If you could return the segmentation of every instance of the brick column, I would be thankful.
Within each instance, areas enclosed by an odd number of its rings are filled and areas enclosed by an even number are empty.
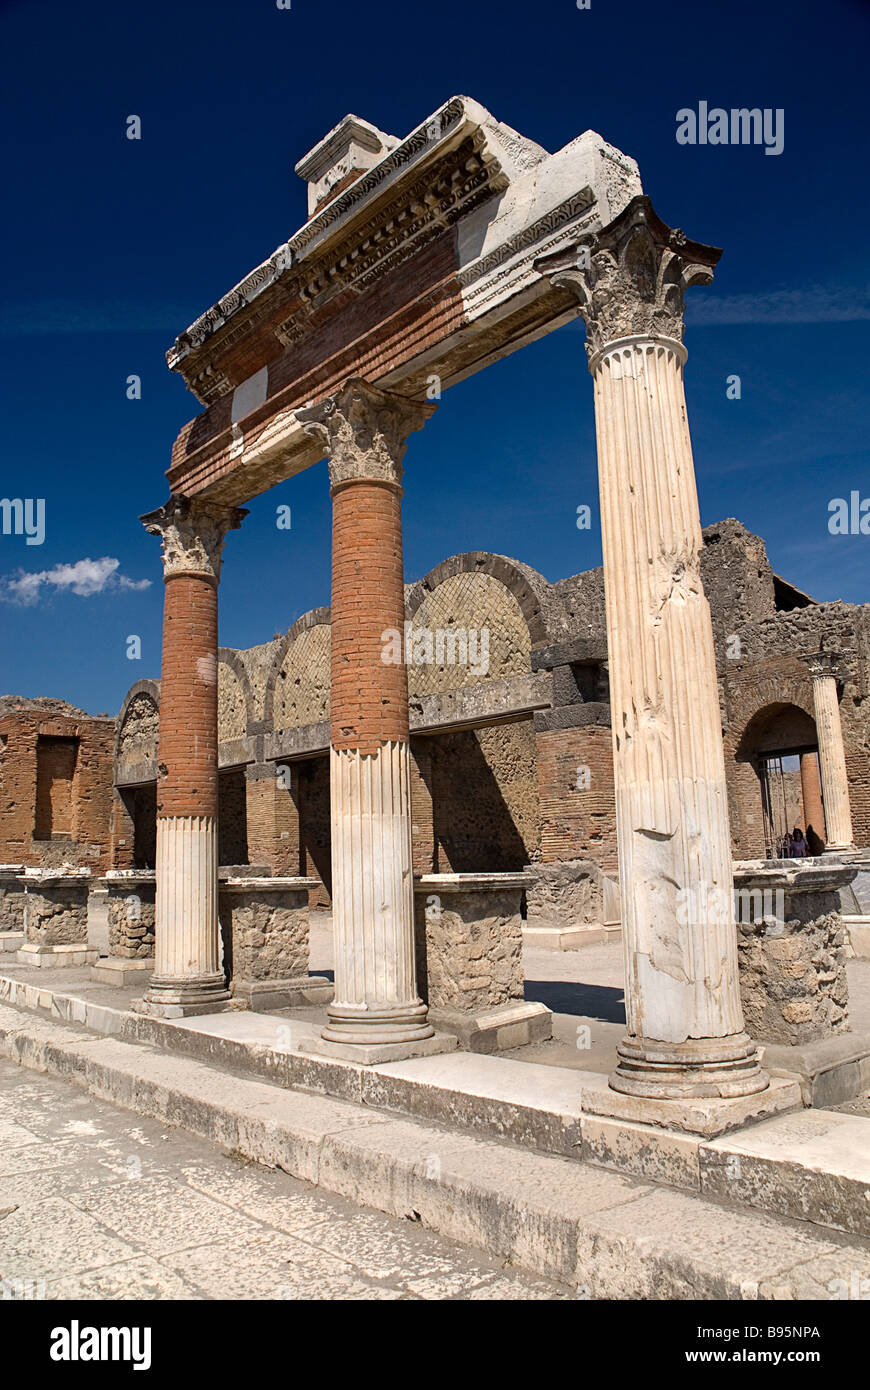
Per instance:
[[[210,502],[174,497],[164,507],[141,518],[148,532],[162,536],[165,587],[157,798],[155,971],[139,1010],[168,1017],[208,1012],[221,1008],[229,998],[220,959],[217,901],[217,799],[218,753],[217,718],[218,586],[223,545],[228,530],[239,526],[246,511]]]
[[[687,285],[710,282],[719,253],[664,225],[642,195],[589,243],[538,261],[555,285],[575,292],[587,327],[587,349],[594,387],[610,681],[619,865],[626,967],[627,1032],[610,1085],[615,1091],[652,1098],[735,1097],[761,1091],[769,1085],[755,1046],[744,1030],[739,987],[726,780],[711,616],[699,573],[702,538],[683,382],[683,294]]]
[[[807,752],[800,755],[800,770],[804,823],[804,829],[808,842],[810,854],[817,854],[824,848],[825,834],[825,821],[821,794],[819,760],[817,752]]]
[[[854,847],[847,773],[837,686],[837,674],[840,658],[832,653],[820,652],[807,659],[813,683],[814,710],[819,750],[819,759],[827,834],[825,853],[834,853]]]
[[[308,432],[321,441],[328,456],[333,513],[331,728],[331,806],[336,995],[318,1049],[368,1061],[433,1050],[433,1030],[417,991],[415,970],[407,674],[405,663],[384,661],[386,631],[403,632],[404,606],[401,522],[401,464],[410,434],[422,427],[435,408],[382,392],[360,380],[353,380],[323,404],[296,412]]]

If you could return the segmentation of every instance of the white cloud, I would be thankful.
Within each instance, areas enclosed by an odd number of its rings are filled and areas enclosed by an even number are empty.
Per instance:
[[[120,560],[111,557],[96,559],[85,558],[72,563],[55,565],[52,569],[29,573],[21,570],[13,577],[0,581],[0,596],[8,601],[29,605],[36,603],[45,589],[86,597],[112,590],[143,590],[151,585],[150,579],[132,580],[119,573]]]

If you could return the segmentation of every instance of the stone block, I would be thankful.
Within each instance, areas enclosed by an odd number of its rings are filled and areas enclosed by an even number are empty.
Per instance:
[[[854,869],[835,863],[787,861],[773,865],[762,861],[735,863],[739,971],[742,1004],[747,1032],[761,1042],[798,1046],[848,1030],[847,938],[839,908],[839,894],[854,876]]]
[[[24,886],[24,935],[28,944],[39,947],[67,946],[77,944],[85,951],[87,942],[88,896],[91,875],[89,870],[52,870],[30,869],[25,871],[21,881]]]
[[[119,957],[127,960],[154,958],[155,906],[155,874],[153,870],[108,871],[102,882],[108,892],[107,909],[110,957]]]
[[[489,1054],[499,1051],[505,1051],[531,1043],[547,1041],[552,1037],[552,1012],[545,1005],[535,1002],[523,1001],[505,1005],[498,1008],[473,1015],[438,1009],[430,1009],[429,1019],[437,1028],[455,1035],[464,1049],[471,1052]]]
[[[295,877],[269,878],[240,876],[219,881],[219,914],[224,954],[224,967],[234,995],[253,1007],[269,994],[254,987],[269,984],[272,992],[284,996],[308,979],[309,963],[309,890],[318,886],[316,879]],[[328,986],[328,982],[321,977],[311,983],[311,988]]]
[[[870,1236],[870,1118],[814,1109],[775,1118],[741,1132],[701,1146],[699,1153],[702,1193],[803,1221],[811,1221],[865,1237]]]

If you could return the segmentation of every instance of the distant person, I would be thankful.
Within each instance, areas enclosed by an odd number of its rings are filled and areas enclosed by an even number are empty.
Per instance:
[[[807,850],[808,856],[812,857],[820,855],[824,852],[825,845],[824,841],[811,824],[806,828]]]
[[[790,857],[795,858],[799,858],[806,857],[808,852],[808,844],[801,828],[795,827],[792,831],[790,837]]]

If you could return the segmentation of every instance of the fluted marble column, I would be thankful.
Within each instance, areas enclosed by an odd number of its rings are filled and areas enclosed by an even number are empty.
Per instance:
[[[308,431],[322,443],[328,458],[333,511],[331,770],[332,891],[335,950],[335,995],[318,1050],[336,1049],[365,1061],[434,1050],[436,1039],[416,986],[409,762],[407,667],[388,658],[385,634],[405,630],[401,523],[402,463],[409,435],[422,427],[435,408],[381,391],[355,378],[325,403],[296,412]]]
[[[615,774],[617,830],[626,968],[627,1034],[610,1087],[646,1097],[741,1096],[768,1086],[755,1046],[744,1031],[739,989],[726,781],[711,616],[699,573],[702,538],[683,383],[683,291],[692,282],[709,282],[720,252],[692,242],[660,221],[646,197],[639,197],[589,244],[538,262],[554,284],[577,294],[587,327],[587,350],[594,383]]]
[[[147,530],[162,537],[165,587],[157,798],[155,972],[139,1006],[140,1011],[169,1017],[215,1011],[225,1006],[229,996],[221,967],[217,903],[217,788],[218,766],[217,690],[218,639],[217,594],[223,546],[228,530],[239,526],[246,512],[237,508],[175,496],[164,507],[141,518]]]
[[[808,659],[813,687],[814,710],[819,750],[819,761],[827,831],[825,853],[832,853],[853,848],[853,835],[846,763],[837,686],[838,657],[831,653],[820,652]]]

